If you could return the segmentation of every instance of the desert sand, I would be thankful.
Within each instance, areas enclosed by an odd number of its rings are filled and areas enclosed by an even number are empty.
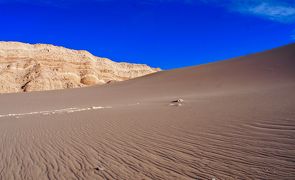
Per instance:
[[[167,71],[163,71],[127,81],[84,88],[0,95],[0,178],[5,180],[16,179],[24,180],[31,179],[172,179],[295,179],[295,43],[287,46],[260,53],[210,64]]]
[[[0,93],[26,92],[74,88],[105,84],[111,82],[122,81],[145,75],[159,71],[161,69],[153,68],[143,64],[118,63],[106,58],[97,57],[84,50],[74,50],[58,46],[46,44],[31,44],[16,42],[6,42],[0,41]]]

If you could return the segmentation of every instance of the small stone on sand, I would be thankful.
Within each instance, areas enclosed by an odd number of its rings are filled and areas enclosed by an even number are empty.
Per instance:
[[[174,103],[181,103],[185,101],[182,99],[178,99],[171,102]]]

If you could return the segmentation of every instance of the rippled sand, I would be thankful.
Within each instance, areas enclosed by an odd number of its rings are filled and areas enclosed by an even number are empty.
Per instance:
[[[292,45],[263,53],[212,64],[163,72],[124,82],[104,86],[60,91],[39,92],[24,94],[12,94],[0,95],[0,179],[129,179],[295,179],[295,46]],[[170,106],[172,100],[185,99],[181,106]]]

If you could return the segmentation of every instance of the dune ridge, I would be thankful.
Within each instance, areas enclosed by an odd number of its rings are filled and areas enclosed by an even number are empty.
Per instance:
[[[10,117],[0,117],[0,179],[109,179],[181,179],[217,179],[295,179],[295,153],[295,43],[283,47],[260,53],[211,64],[160,72],[127,81],[101,86],[53,91],[10,94],[1,94],[0,114],[33,112],[38,111],[49,111],[71,107],[111,106],[111,108],[70,113],[62,113],[46,116],[39,114],[20,118]],[[182,106],[170,106],[171,102],[177,102],[180,98]]]

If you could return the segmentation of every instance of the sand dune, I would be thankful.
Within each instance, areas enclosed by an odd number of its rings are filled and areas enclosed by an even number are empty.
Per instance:
[[[93,87],[55,91],[0,95],[0,115],[27,114],[20,118],[13,116],[1,116],[0,121],[0,179],[190,179],[295,179],[295,44],[265,52],[206,65],[160,72],[124,82]],[[52,113],[46,116],[41,113],[28,114],[32,112],[53,112],[70,108],[91,109],[69,113]],[[170,106],[171,102],[181,98],[185,101],[180,106]],[[91,107],[112,107],[93,109]]]

